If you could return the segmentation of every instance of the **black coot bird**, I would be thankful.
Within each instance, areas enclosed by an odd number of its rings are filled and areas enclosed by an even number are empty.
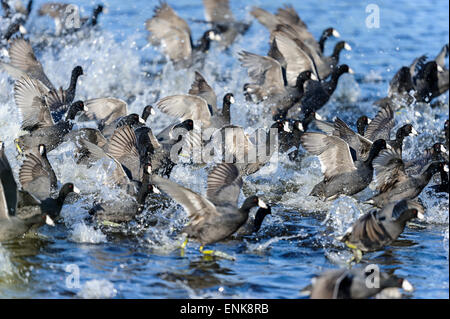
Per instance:
[[[331,75],[330,79],[325,81],[316,81],[312,80],[307,82],[305,88],[305,92],[300,102],[292,107],[292,111],[295,112],[291,114],[287,113],[290,118],[298,114],[307,113],[311,111],[317,111],[328,102],[331,96],[334,92],[337,86],[339,78],[346,73],[353,74],[354,72],[348,65],[343,64],[334,68]]]
[[[55,123],[51,115],[51,111],[47,102],[47,95],[41,91],[38,81],[26,76],[15,82],[14,95],[16,104],[22,116],[22,129],[30,133],[21,136],[15,141],[18,149],[19,153],[25,153],[30,149],[35,148],[40,144],[45,144],[48,152],[56,148],[63,140],[65,135],[70,132],[74,124],[73,121],[78,112],[83,112],[87,109],[82,101],[77,101],[70,105],[64,120],[62,119]]]
[[[226,49],[234,42],[235,38],[239,35],[244,35],[248,30],[251,24],[235,20],[231,11],[230,6],[229,0],[203,0],[203,4],[204,4],[206,21],[212,24],[213,28],[219,32],[220,36],[220,40],[218,41],[222,47]]]
[[[383,207],[381,210],[372,210],[360,217],[346,232],[340,240],[353,250],[358,263],[362,256],[362,252],[367,252],[379,250],[388,245],[397,239],[403,231],[408,221],[414,218],[424,219],[424,207],[416,201],[406,199],[396,202],[392,202]]]
[[[161,2],[161,4],[155,8],[154,16],[146,21],[146,27],[150,34],[148,39],[151,44],[162,44],[165,55],[170,59],[176,68],[188,68],[202,61],[205,52],[209,50],[211,40],[219,41],[221,38],[219,34],[216,30],[209,30],[204,33],[198,45],[193,44],[190,28],[184,19],[180,18],[166,2]]]
[[[386,148],[386,142],[380,139],[374,142],[370,150],[368,158],[364,161],[360,160],[354,162],[350,152],[349,145],[343,140],[336,136],[330,136],[319,133],[304,133],[301,138],[302,144],[307,151],[314,155],[318,156],[324,173],[324,180],[315,186],[310,195],[326,199],[333,199],[342,194],[349,195],[353,195],[363,190],[369,185],[372,180],[373,174],[373,168],[372,163],[381,151]]]
[[[353,268],[351,269],[343,269],[329,270],[314,278],[309,293],[311,299],[366,299],[374,296],[381,292],[387,288],[401,288],[407,292],[411,292],[415,289],[406,279],[400,278],[394,275],[383,272],[379,272],[379,285],[370,288],[367,284],[368,280],[370,282],[374,274],[374,271],[367,271],[361,268]]]
[[[41,213],[49,215],[53,219],[57,218],[59,215],[67,195],[73,192],[79,194],[80,190],[71,183],[65,183],[57,193],[57,179],[52,167],[49,162],[46,155],[46,149],[45,145],[39,145],[37,153],[28,153],[19,171],[19,180],[23,188],[19,192],[19,216],[27,217],[36,214]]]
[[[337,38],[341,36],[338,31],[331,27],[328,28],[323,31],[318,42],[308,29],[306,24],[299,16],[292,6],[286,5],[285,7],[277,9],[277,13],[273,14],[261,8],[254,7],[250,13],[264,26],[271,32],[275,31],[278,25],[282,24],[286,24],[293,28],[298,35],[300,39],[317,52],[323,55],[324,49],[325,41],[332,36]]]
[[[382,152],[374,162],[375,172],[375,178],[377,185],[377,190],[380,192],[365,203],[379,207],[383,207],[390,202],[399,201],[405,199],[413,199],[417,197],[427,185],[433,175],[439,172],[448,172],[448,166],[444,161],[432,162],[426,165],[418,175],[408,175],[405,171],[405,165],[399,153],[393,150],[387,150]]]
[[[16,214],[18,210],[17,207],[17,201],[18,197],[17,192],[17,185],[14,179],[5,178],[7,175],[12,176],[11,168],[5,153],[3,141],[2,141],[0,152],[0,173],[2,177],[0,181],[0,242],[7,241],[21,236],[27,232],[32,228],[41,226],[46,223],[49,225],[54,226],[53,220],[45,214],[41,213],[25,218],[19,218]]]
[[[276,120],[285,118],[287,111],[296,103],[300,101],[304,93],[304,83],[312,78],[316,78],[313,74],[311,70],[296,73],[293,77],[294,84],[291,86],[285,86],[285,82],[282,68],[279,62],[270,57],[266,57],[254,54],[246,51],[241,51],[239,59],[243,67],[247,68],[249,76],[255,83],[249,83],[244,86],[245,93],[255,98],[255,102],[259,102],[264,101],[264,104],[270,106],[273,119]],[[289,76],[295,72],[290,70]]]
[[[103,200],[94,203],[93,207],[89,210],[89,214],[94,217],[97,221],[105,224],[105,222],[114,223],[122,223],[131,221],[135,216],[143,211],[146,198],[150,193],[160,193],[157,188],[150,184],[150,176],[152,172],[151,164],[147,163],[144,167],[142,181],[137,185],[138,190],[136,194],[128,194],[123,197],[112,200]]]
[[[151,183],[182,205],[189,215],[190,220],[183,231],[189,238],[194,239],[200,242],[200,251],[204,254],[219,256],[225,255],[213,250],[204,250],[204,246],[210,244],[223,240],[227,238],[238,230],[247,220],[250,209],[257,206],[267,208],[264,202],[257,196],[251,196],[246,199],[240,209],[237,205],[240,192],[242,185],[242,179],[237,168],[234,164],[222,163],[215,167],[208,176],[206,197],[196,193],[169,180],[155,175],[151,177]],[[183,246],[183,249],[187,243],[187,238]]]
[[[195,95],[174,95],[163,98],[156,103],[156,107],[161,111],[170,116],[177,117],[180,121],[184,121],[190,119],[194,121],[194,123],[201,123],[203,129],[210,128],[220,129],[222,126],[230,124],[230,106],[235,102],[233,94],[229,93],[224,96],[222,112],[215,111],[214,109],[203,97]]]
[[[259,208],[255,214],[254,216],[249,217],[245,224],[239,228],[239,229],[235,234],[236,237],[247,236],[254,234],[252,233],[257,233],[261,227],[262,223],[267,215],[271,214],[271,207],[267,205],[267,208]]]
[[[67,89],[60,88],[58,89],[51,83],[44,71],[42,65],[37,59],[29,42],[21,37],[13,41],[8,51],[10,59],[10,64],[6,63],[0,62],[0,66],[7,71],[10,76],[17,80],[28,77],[34,80],[39,80],[34,82],[40,92],[39,96],[46,95],[46,103],[49,108],[53,118],[56,122],[60,120],[75,98],[77,82],[79,77],[84,74],[82,66],[77,66],[72,70],[70,83]]]

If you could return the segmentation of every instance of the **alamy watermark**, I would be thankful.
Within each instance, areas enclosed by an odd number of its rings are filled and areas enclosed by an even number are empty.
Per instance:
[[[76,5],[71,4],[67,5],[64,11],[63,20],[63,24],[65,29],[79,29],[81,26],[80,16],[79,11],[79,7]]]
[[[380,10],[379,5],[371,3],[373,4],[368,4],[366,7],[365,12],[369,14],[366,18],[365,21],[366,27],[370,29],[375,28],[380,28]]]
[[[203,129],[199,128],[189,131],[183,128],[176,128],[171,133],[171,137],[180,141],[173,145],[170,151],[170,159],[176,164],[179,160],[179,156],[189,157],[193,163],[226,163],[247,164],[258,163],[277,162],[279,145],[278,134],[278,129],[272,128],[268,130],[258,129],[250,133],[246,133],[242,128],[236,127],[227,127],[219,130],[212,128]]]

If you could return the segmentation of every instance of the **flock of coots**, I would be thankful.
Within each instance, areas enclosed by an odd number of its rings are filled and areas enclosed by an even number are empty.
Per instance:
[[[200,242],[200,253],[221,258],[234,258],[222,252],[204,248],[235,235],[244,236],[257,232],[271,208],[260,196],[249,196],[238,206],[244,178],[262,168],[276,152],[288,154],[291,161],[299,161],[305,151],[319,158],[324,178],[309,194],[325,201],[343,195],[352,196],[364,190],[375,179],[377,194],[365,202],[374,207],[359,218],[340,240],[352,250],[354,255],[349,265],[362,259],[364,252],[381,250],[398,238],[411,219],[423,219],[426,212],[418,197],[434,175],[439,174],[440,183],[433,187],[433,192],[449,192],[448,158],[449,136],[448,119],[441,131],[435,131],[435,143],[429,145],[421,156],[409,161],[402,157],[404,138],[420,134],[407,122],[394,133],[396,111],[408,104],[427,103],[449,90],[449,71],[445,64],[449,48],[447,43],[435,58],[419,57],[409,65],[401,67],[390,82],[388,96],[373,102],[379,113],[372,119],[362,115],[354,125],[337,117],[331,122],[324,121],[317,113],[330,100],[342,74],[354,72],[348,65],[339,63],[340,52],[352,49],[346,41],[337,42],[330,57],[324,54],[327,38],[341,36],[334,28],[326,28],[319,39],[315,38],[291,5],[279,8],[275,14],[260,8],[252,8],[251,15],[270,31],[270,48],[266,56],[242,50],[238,57],[249,79],[240,92],[229,92],[219,101],[208,80],[201,74],[209,50],[226,50],[237,37],[244,37],[252,23],[235,20],[227,0],[203,0],[206,20],[201,22],[209,26],[198,41],[193,40],[188,23],[163,1],[155,7],[153,16],[145,22],[151,44],[159,47],[175,69],[195,73],[195,78],[188,93],[161,97],[153,106],[173,120],[173,124],[157,133],[151,130],[153,105],[143,105],[141,114],[129,113],[126,101],[111,97],[98,97],[84,101],[76,100],[77,79],[83,75],[83,66],[74,66],[68,88],[57,88],[48,77],[29,40],[25,26],[33,4],[12,6],[11,1],[2,0],[3,12],[0,44],[4,53],[0,67],[14,82],[14,101],[21,115],[22,134],[14,141],[18,155],[23,159],[16,182],[2,142],[0,153],[0,242],[12,240],[45,224],[54,225],[67,196],[72,193],[86,194],[72,183],[61,185],[46,155],[64,142],[74,141],[77,164],[90,167],[99,160],[111,161],[116,165],[108,181],[108,187],[120,189],[125,196],[116,200],[97,198],[89,211],[89,221],[96,225],[120,225],[131,221],[145,210],[147,200],[153,196],[163,196],[180,204],[190,217],[183,231],[186,236],[182,251],[190,239]],[[413,289],[409,282],[392,274],[380,273],[380,285],[368,288],[366,280],[372,273],[357,267],[326,271],[306,290],[312,298],[368,298],[387,288],[401,287],[408,291]],[[232,94],[243,94],[248,102],[257,104],[273,122],[269,130],[257,138],[249,136],[247,128],[232,124],[230,108],[239,108]],[[199,194],[170,180],[171,172],[180,157],[190,158],[192,167],[215,163],[208,173],[206,194]],[[55,19],[56,37],[96,27],[103,5],[96,6],[91,17],[82,18],[78,29],[68,28],[63,24],[68,4],[46,3],[37,12]],[[206,149],[210,151],[210,163],[203,157],[194,159],[196,151]],[[93,122],[95,127],[74,128],[74,123]],[[276,143],[274,147],[269,132],[275,132]],[[258,206],[257,214],[249,216],[249,211]],[[264,154],[257,152],[263,146]]]

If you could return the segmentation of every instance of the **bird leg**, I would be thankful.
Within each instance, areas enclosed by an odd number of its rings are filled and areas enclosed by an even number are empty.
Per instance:
[[[353,255],[349,261],[348,262],[350,265],[351,263],[351,262],[355,261],[355,263],[359,263],[362,259],[363,255],[362,251],[354,245],[346,241],[345,243],[351,250],[352,248]]]
[[[225,253],[220,251],[212,250],[204,250],[204,246],[202,244],[199,249],[200,252],[205,255],[214,256],[225,259],[232,260],[236,260],[236,258]]]
[[[14,141],[16,147],[19,153],[19,154],[23,154],[23,152],[20,146],[19,145],[18,141],[20,141],[16,138]]]

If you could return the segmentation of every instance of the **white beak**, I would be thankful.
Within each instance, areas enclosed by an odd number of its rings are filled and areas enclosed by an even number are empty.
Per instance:
[[[140,117],[139,116],[139,121],[140,123],[145,124],[146,122]]]
[[[404,278],[402,285],[403,290],[408,291],[406,292],[410,292],[414,291],[414,288],[410,282],[405,279]]]
[[[354,72],[349,66],[348,73],[353,74],[354,74]]]
[[[368,119],[368,124],[369,124],[373,121],[371,119]]]
[[[44,147],[42,146],[40,146],[39,149],[40,154],[43,155],[44,151]]]
[[[156,113],[154,109],[152,107],[150,113],[151,115],[155,115]]]
[[[315,119],[318,120],[323,120],[323,118],[317,113],[315,113]]]
[[[423,220],[425,218],[423,213],[419,212],[417,213],[417,217],[419,220]]]
[[[78,194],[80,194],[80,190],[75,186],[74,185],[73,192],[74,192]]]
[[[150,165],[148,165],[147,168],[147,172],[150,176],[152,173],[152,169]]]
[[[46,224],[50,226],[53,226],[54,228],[55,224],[54,221],[47,215],[45,221]]]
[[[153,185],[152,184],[153,192],[153,193],[158,194],[160,194],[161,193],[159,189]]]
[[[315,73],[311,73],[311,80],[317,81],[318,79]]]
[[[446,153],[447,153],[447,150],[446,149],[442,144],[440,148],[441,152]]]
[[[340,36],[339,32],[337,30],[333,29],[332,34],[334,37],[339,38]]]
[[[448,165],[444,165],[444,171],[448,173],[449,172],[449,168]]]
[[[84,104],[83,111],[86,112],[89,110],[87,106],[85,105]]]
[[[258,206],[261,208],[267,209],[268,208],[266,204],[260,199],[258,199]]]
[[[301,122],[298,122],[297,127],[299,131],[304,131],[304,128]]]
[[[283,130],[286,132],[291,133],[292,131],[289,126],[289,122],[285,122],[283,125]]]
[[[348,51],[351,51],[352,49],[352,48],[349,44],[345,42],[344,45],[344,49]]]
[[[444,72],[444,69],[439,65],[437,65],[437,68],[438,72]]]
[[[233,96],[231,96],[230,99],[230,103],[233,104],[235,103],[235,100]]]
[[[412,126],[412,130],[410,136],[417,136],[418,134],[418,133]]]
[[[26,34],[27,32],[26,28],[22,25],[20,25],[19,28],[19,32],[22,34]]]

